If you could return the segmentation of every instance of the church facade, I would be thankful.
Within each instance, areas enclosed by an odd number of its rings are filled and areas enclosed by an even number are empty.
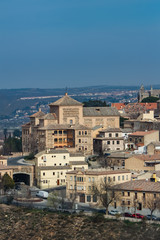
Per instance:
[[[50,113],[45,114],[40,110],[36,113],[30,116],[30,122],[22,126],[22,147],[24,153],[36,153],[47,149],[60,148],[66,148],[69,152],[73,153],[77,152],[82,153],[85,155],[93,155],[93,137],[95,126],[100,126],[100,128],[119,128],[119,114],[116,108],[108,107],[83,107],[83,104],[79,102],[68,96],[66,92],[65,96],[50,104]]]

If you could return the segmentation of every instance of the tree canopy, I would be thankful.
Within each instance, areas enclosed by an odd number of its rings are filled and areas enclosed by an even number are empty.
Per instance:
[[[159,99],[159,98],[151,96],[149,97],[144,98],[141,102],[144,103],[153,103],[158,101]]]
[[[14,187],[15,183],[14,182],[12,178],[11,178],[6,172],[2,178],[2,186],[5,191],[9,189],[15,188]]]
[[[106,101],[98,100],[91,100],[83,102],[85,108],[86,107],[106,107],[107,106]]]
[[[8,154],[12,152],[21,152],[22,150],[22,140],[21,138],[13,137],[7,137],[9,138],[5,139],[3,148],[4,150],[4,154]]]

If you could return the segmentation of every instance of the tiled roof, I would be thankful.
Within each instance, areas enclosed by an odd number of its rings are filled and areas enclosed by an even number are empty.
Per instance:
[[[6,160],[8,159],[4,156],[0,156],[0,160]]]
[[[137,191],[138,193],[138,191],[142,192],[140,191],[147,192],[160,192],[160,182],[153,182],[145,180],[133,180],[135,181],[130,181],[116,185],[113,186],[113,188],[117,190],[132,191]]]
[[[65,166],[39,166],[38,169],[43,171],[44,170],[67,170],[71,169],[71,167],[67,165]]]
[[[160,154],[148,155],[149,154],[144,155],[146,154],[142,154],[138,155],[135,155],[132,157],[137,158],[144,161],[151,161],[160,160]]]
[[[159,131],[157,130],[153,130],[151,131],[137,131],[133,133],[129,134],[129,138],[131,136],[143,136]]]
[[[45,150],[40,152],[35,155],[35,157],[39,157],[44,154],[60,154],[69,153],[68,150],[64,149],[48,149],[50,150]]]
[[[77,101],[66,94],[65,95],[65,96],[50,104],[48,105],[51,106],[77,106],[75,105],[79,106],[82,106],[82,103]]]
[[[99,170],[84,170],[80,172],[85,175],[98,175],[96,176],[101,175],[113,175],[117,174],[117,175],[119,174],[130,173],[130,171],[124,170],[125,171],[119,170],[112,171],[102,170],[97,171]],[[77,170],[72,171],[68,172],[68,174],[76,174],[80,171]]]
[[[125,107],[125,103],[113,103],[112,102],[111,107],[114,107],[118,110],[120,110],[124,108]]]
[[[57,118],[55,113],[49,113],[45,115],[42,117],[42,119],[47,120],[56,120]]]
[[[121,132],[123,131],[119,128],[109,128],[105,129],[100,131],[101,132]]]
[[[112,107],[83,107],[83,115],[84,117],[91,116],[119,116],[119,113],[117,109]]]
[[[89,165],[84,161],[69,161],[69,164],[74,165]]]
[[[81,130],[91,130],[90,128],[83,125],[75,124],[77,125],[63,124],[50,124],[52,125],[43,126],[45,127],[40,127],[39,130],[61,130],[59,129],[64,130],[70,129]]]
[[[42,117],[46,114],[40,110],[41,111],[39,111],[29,117],[31,118],[32,117],[36,118],[37,116],[37,118]]]

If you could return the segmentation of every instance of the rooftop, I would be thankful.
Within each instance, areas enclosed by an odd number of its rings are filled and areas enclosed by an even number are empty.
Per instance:
[[[74,165],[89,165],[84,161],[69,161],[69,164]]]
[[[41,170],[70,170],[71,168],[71,167],[67,165],[65,166],[39,166],[38,169]]]
[[[147,154],[142,154],[138,155],[134,155],[131,157],[137,158],[144,161],[151,161],[160,160],[160,154],[149,155]]]
[[[133,180],[135,181],[130,181],[126,182],[116,185],[113,186],[113,188],[117,190],[135,191],[152,192],[158,192],[159,194],[160,190],[160,182],[152,182],[148,180]]]
[[[40,110],[39,111],[30,116],[30,118],[34,117],[34,118],[38,117],[37,118],[45,116],[45,113]]]
[[[120,128],[109,128],[105,129],[100,131],[101,132],[122,132],[122,129]]]
[[[77,101],[69,96],[68,95],[66,92],[65,96],[50,104],[48,105],[51,106],[82,106],[82,103]]]
[[[129,134],[129,136],[143,136],[159,131],[157,130],[154,130],[150,131],[137,131],[133,133]]]
[[[42,117],[42,119],[47,120],[56,120],[57,118],[55,113],[49,113],[45,115]]]
[[[83,125],[77,124],[73,125],[67,124],[51,124],[43,127],[40,127],[39,130],[68,130],[72,129],[77,130],[90,130],[92,129]]]
[[[122,170],[109,171],[102,169],[96,170],[98,169],[94,170],[95,169],[91,170],[86,170],[80,171],[78,170],[70,171],[66,174],[76,174],[80,173],[84,175],[98,175],[96,176],[103,175],[107,175],[122,174],[129,173],[131,172],[126,170],[122,171]]]
[[[83,107],[83,115],[84,117],[91,116],[119,116],[119,113],[117,109],[112,107]]]

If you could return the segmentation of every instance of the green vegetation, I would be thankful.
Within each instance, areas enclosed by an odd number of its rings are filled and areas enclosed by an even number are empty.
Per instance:
[[[7,137],[9,138],[5,139],[3,148],[4,152],[4,154],[10,154],[12,152],[22,152],[22,138],[14,137]]]
[[[124,121],[129,119],[127,118],[123,118],[125,117],[120,116],[120,127],[124,128],[122,127],[124,127]]]
[[[144,98],[141,102],[144,103],[153,103],[158,101],[159,99],[159,98],[151,96],[151,97]]]
[[[85,108],[86,107],[106,107],[107,105],[105,101],[97,100],[91,100],[83,102]]]
[[[5,191],[9,189],[13,189],[15,184],[12,178],[11,178],[6,172],[2,178],[2,186],[4,190]]]

